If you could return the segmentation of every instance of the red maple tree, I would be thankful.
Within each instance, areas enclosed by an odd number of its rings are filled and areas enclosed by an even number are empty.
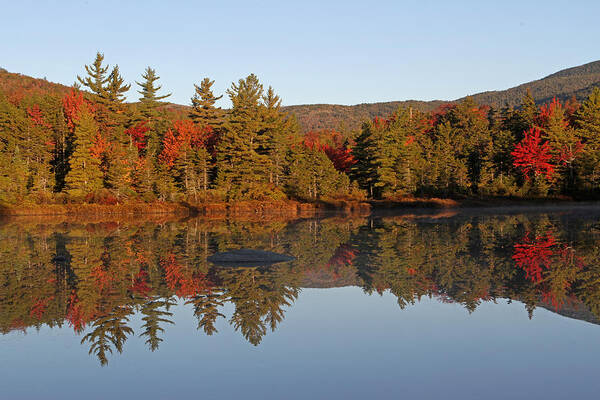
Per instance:
[[[535,127],[525,132],[525,136],[523,140],[515,146],[515,148],[511,154],[514,158],[514,166],[522,170],[526,180],[530,179],[532,172],[535,177],[541,174],[545,175],[547,179],[551,179],[555,171],[555,166],[551,163],[552,157],[549,144],[541,139],[541,132],[539,128]]]
[[[137,147],[138,151],[144,150],[147,144],[147,132],[151,129],[147,125],[147,121],[144,120],[136,124],[125,130],[125,134],[131,137],[133,144]]]

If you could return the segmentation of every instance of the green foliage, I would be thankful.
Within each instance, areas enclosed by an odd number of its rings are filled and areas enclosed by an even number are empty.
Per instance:
[[[155,70],[148,66],[142,76],[143,80],[141,83],[136,81],[136,84],[142,89],[137,92],[143,96],[140,99],[140,109],[145,118],[149,118],[156,117],[157,113],[156,109],[161,105],[160,101],[165,99],[171,95],[170,93],[165,95],[159,95],[158,92],[162,87],[155,82],[160,79]]]
[[[92,155],[92,148],[98,132],[96,123],[90,110],[84,107],[76,123],[74,134],[74,151],[69,161],[70,169],[65,179],[66,183],[67,193],[74,198],[81,198],[88,194],[95,192],[103,187],[103,176],[100,167],[100,161]]]

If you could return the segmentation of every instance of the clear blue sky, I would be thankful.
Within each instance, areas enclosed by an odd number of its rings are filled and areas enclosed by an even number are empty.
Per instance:
[[[234,81],[253,72],[267,85],[272,85],[286,104],[329,103],[345,104],[412,99],[453,99],[479,91],[501,89],[539,78],[561,69],[600,59],[600,4],[597,0],[575,1],[368,1],[204,1],[15,1],[1,0],[0,47],[0,65],[8,70],[71,85],[77,74],[83,74],[83,65],[92,61],[97,50],[103,52],[109,65],[118,64],[126,80],[133,83],[148,64],[157,70],[165,89],[173,92],[172,101],[188,105],[194,84],[206,76],[216,80],[215,89],[221,94]],[[137,92],[130,91],[130,100],[137,98]]]

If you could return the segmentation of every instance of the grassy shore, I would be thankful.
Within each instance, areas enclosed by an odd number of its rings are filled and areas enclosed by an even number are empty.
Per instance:
[[[413,209],[448,209],[517,206],[539,206],[557,204],[579,203],[567,198],[528,199],[514,198],[448,199],[407,197],[394,199],[362,201],[350,200],[326,200],[311,202],[303,202],[291,200],[281,201],[258,201],[212,202],[193,204],[182,202],[123,203],[108,205],[91,203],[14,205],[0,205],[0,216],[87,216],[91,217],[110,216],[159,215],[200,216],[208,218],[251,217],[292,218],[313,217],[323,213],[337,212],[344,214],[367,214],[371,211]]]

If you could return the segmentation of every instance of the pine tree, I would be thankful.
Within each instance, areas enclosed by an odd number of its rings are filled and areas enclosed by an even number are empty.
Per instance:
[[[85,65],[85,69],[88,75],[83,78],[77,75],[78,82],[84,86],[90,89],[92,93],[96,94],[100,100],[107,100],[108,96],[107,91],[105,86],[108,81],[107,74],[109,66],[103,66],[104,56],[102,53],[98,52],[94,61],[91,65]]]
[[[361,188],[365,189],[370,197],[374,197],[374,188],[378,178],[374,150],[376,145],[375,130],[374,124],[370,121],[363,123],[361,131],[352,150],[352,155],[357,161],[351,168],[351,175],[358,183]]]
[[[264,130],[264,125],[261,118],[262,112],[261,100],[263,93],[263,86],[255,75],[251,74],[247,78],[239,80],[237,84],[233,83],[231,87],[227,92],[233,105],[229,118],[225,125],[217,150],[217,185],[224,190],[228,198],[260,197],[268,178],[268,156],[257,152],[261,142],[260,136]]]
[[[84,105],[75,124],[74,139],[74,150],[69,162],[70,170],[65,179],[68,194],[76,199],[103,188],[103,176],[100,167],[100,161],[92,155],[92,150],[94,141],[97,135],[97,126],[92,113],[86,105]]]
[[[192,107],[189,116],[194,122],[202,127],[209,126],[214,130],[218,130],[222,125],[224,121],[224,113],[222,109],[215,106],[216,102],[224,96],[214,96],[212,89],[213,81],[208,78],[204,78],[199,86],[195,84],[195,94],[191,99]]]
[[[260,144],[257,150],[259,154],[266,155],[269,159],[268,171],[270,184],[280,187],[284,184],[284,169],[287,167],[286,162],[286,156],[290,143],[290,139],[298,133],[298,126],[295,118],[291,118],[285,113],[281,111],[281,101],[280,97],[276,95],[272,87],[269,87],[263,98],[264,107],[263,112],[264,132],[260,136]]]
[[[600,88],[596,87],[576,113],[574,117],[577,130],[577,136],[581,138],[585,143],[584,151],[582,155],[578,173],[584,181],[584,184],[588,190],[597,191],[600,187]]]
[[[533,127],[536,121],[538,114],[538,108],[529,88],[527,88],[525,97],[524,95],[521,105],[517,113],[518,118],[514,127],[515,131],[513,132],[517,140],[521,140],[524,136],[524,132],[528,130]]]
[[[291,155],[288,182],[288,189],[296,198],[315,200],[332,194],[347,193],[349,189],[350,183],[347,175],[336,170],[333,164],[322,149],[318,146],[309,144],[300,143],[295,145]]]
[[[138,91],[142,96],[140,99],[141,106],[141,111],[145,118],[149,119],[157,116],[156,109],[161,105],[161,101],[167,98],[172,94],[158,95],[158,91],[163,87],[159,85],[156,85],[156,81],[160,79],[160,77],[156,75],[156,71],[150,67],[147,67],[145,71],[142,75],[143,80],[141,83],[136,81],[136,84],[142,88]]]
[[[130,90],[131,84],[125,84],[124,80],[120,74],[118,65],[116,65],[111,72],[106,80],[106,84],[105,91],[109,109],[114,113],[123,114],[124,111],[122,106],[125,100],[125,93]]]

